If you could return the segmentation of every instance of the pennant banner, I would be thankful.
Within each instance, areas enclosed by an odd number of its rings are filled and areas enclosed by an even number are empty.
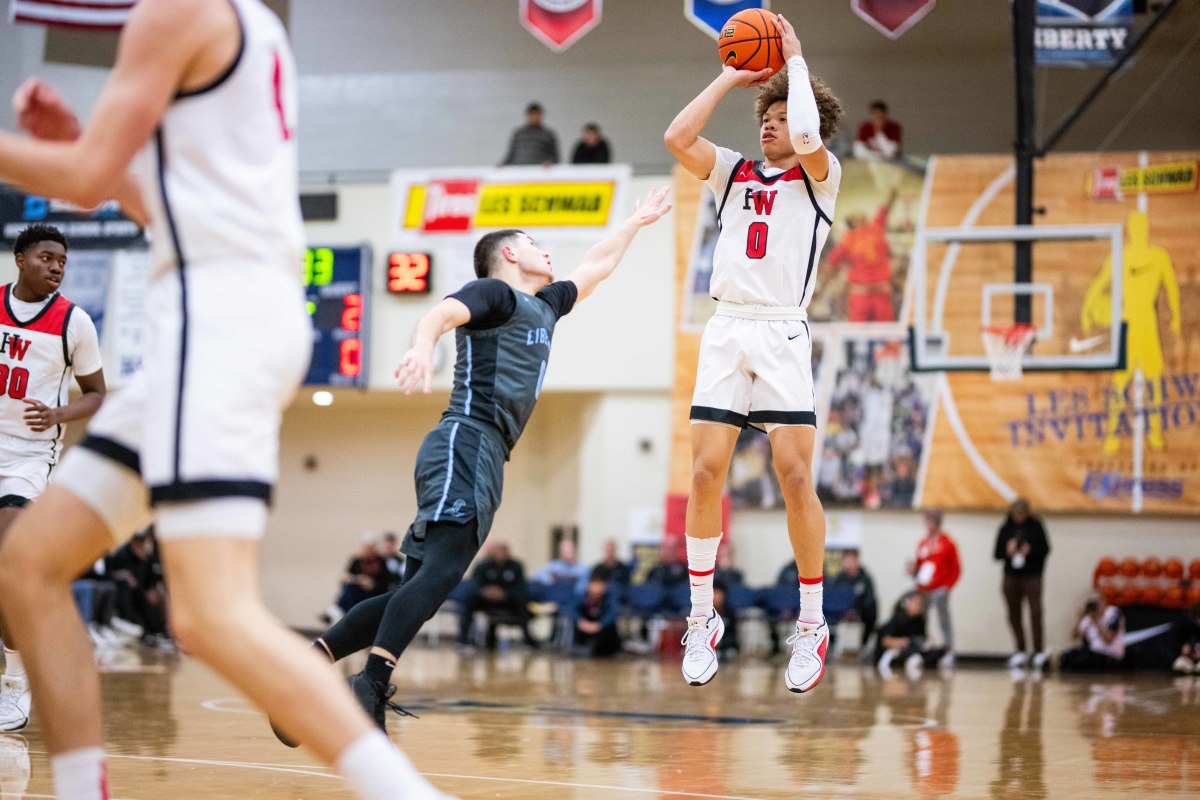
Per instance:
[[[1133,0],[1039,0],[1037,7],[1037,25],[1035,33],[1036,64],[1046,66],[1070,66],[1074,67],[1111,66],[1125,50],[1132,28]]]
[[[520,21],[523,27],[553,51],[560,53],[566,50],[600,23],[602,15],[602,0],[520,0]]]
[[[67,2],[60,0],[10,0],[9,21],[38,24],[57,27],[92,30],[119,30],[125,23],[136,0],[71,0]]]
[[[685,14],[690,21],[714,39],[718,38],[721,29],[731,16],[741,11],[749,9],[759,9],[770,10],[770,0],[684,0]]]
[[[852,10],[881,33],[893,40],[897,39],[933,10],[937,0],[851,0]]]

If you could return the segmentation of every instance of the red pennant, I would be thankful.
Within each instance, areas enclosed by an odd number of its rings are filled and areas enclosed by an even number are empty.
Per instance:
[[[936,0],[851,0],[852,10],[858,15],[890,39],[897,39],[928,14],[936,4]]]
[[[600,23],[602,12],[602,0],[520,0],[520,20],[523,27],[555,52],[563,52]]]

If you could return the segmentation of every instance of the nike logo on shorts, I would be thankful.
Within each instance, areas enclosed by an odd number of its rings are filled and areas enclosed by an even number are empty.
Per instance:
[[[787,337],[789,341],[793,340],[803,334],[803,330]]]

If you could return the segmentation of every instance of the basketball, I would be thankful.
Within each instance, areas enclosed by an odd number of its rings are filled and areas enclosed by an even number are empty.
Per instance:
[[[1160,576],[1163,571],[1163,563],[1156,557],[1151,556],[1145,559],[1142,564],[1142,574],[1150,578],[1155,578]]]
[[[1169,607],[1178,608],[1185,606],[1185,596],[1183,588],[1178,586],[1173,586],[1166,589],[1163,596],[1163,604]]]
[[[1118,566],[1119,574],[1125,577],[1134,577],[1138,576],[1140,570],[1140,566],[1137,560],[1131,557],[1126,557],[1121,560]]]
[[[1190,606],[1195,604],[1200,603],[1200,586],[1190,586],[1186,593],[1186,604]]]
[[[761,9],[746,9],[732,16],[721,29],[718,41],[718,49],[722,64],[741,70],[757,71],[770,68],[772,76],[784,66],[780,37],[776,27],[776,17],[772,12]]]
[[[1200,580],[1200,559],[1193,559],[1188,566],[1188,571],[1189,577],[1193,580]]]
[[[1103,577],[1110,577],[1117,575],[1117,563],[1115,559],[1111,557],[1102,557],[1099,561],[1096,568],[1096,575]]]
[[[1164,564],[1164,575],[1168,578],[1176,580],[1181,579],[1184,573],[1183,563],[1181,559],[1175,557],[1171,557],[1166,560]]]
[[[1158,605],[1163,602],[1163,590],[1156,586],[1147,586],[1141,590],[1140,597],[1140,603],[1148,605]]]

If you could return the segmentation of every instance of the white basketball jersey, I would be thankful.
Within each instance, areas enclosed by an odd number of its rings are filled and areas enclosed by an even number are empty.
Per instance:
[[[817,263],[830,230],[842,169],[836,157],[829,153],[829,174],[823,182],[812,180],[799,165],[785,171],[765,168],[763,162],[749,161],[736,152],[718,146],[715,166],[705,182],[714,193],[718,209],[717,220],[720,232],[714,253],[710,293],[717,300],[747,304],[806,308],[815,290]]]
[[[138,157],[134,170],[151,216],[151,281],[173,269],[196,266],[213,260],[257,263],[298,273],[304,240],[298,198],[295,67],[286,33],[279,19],[258,0],[230,0],[240,19],[241,47],[229,70],[206,86],[175,95],[154,136]]]

